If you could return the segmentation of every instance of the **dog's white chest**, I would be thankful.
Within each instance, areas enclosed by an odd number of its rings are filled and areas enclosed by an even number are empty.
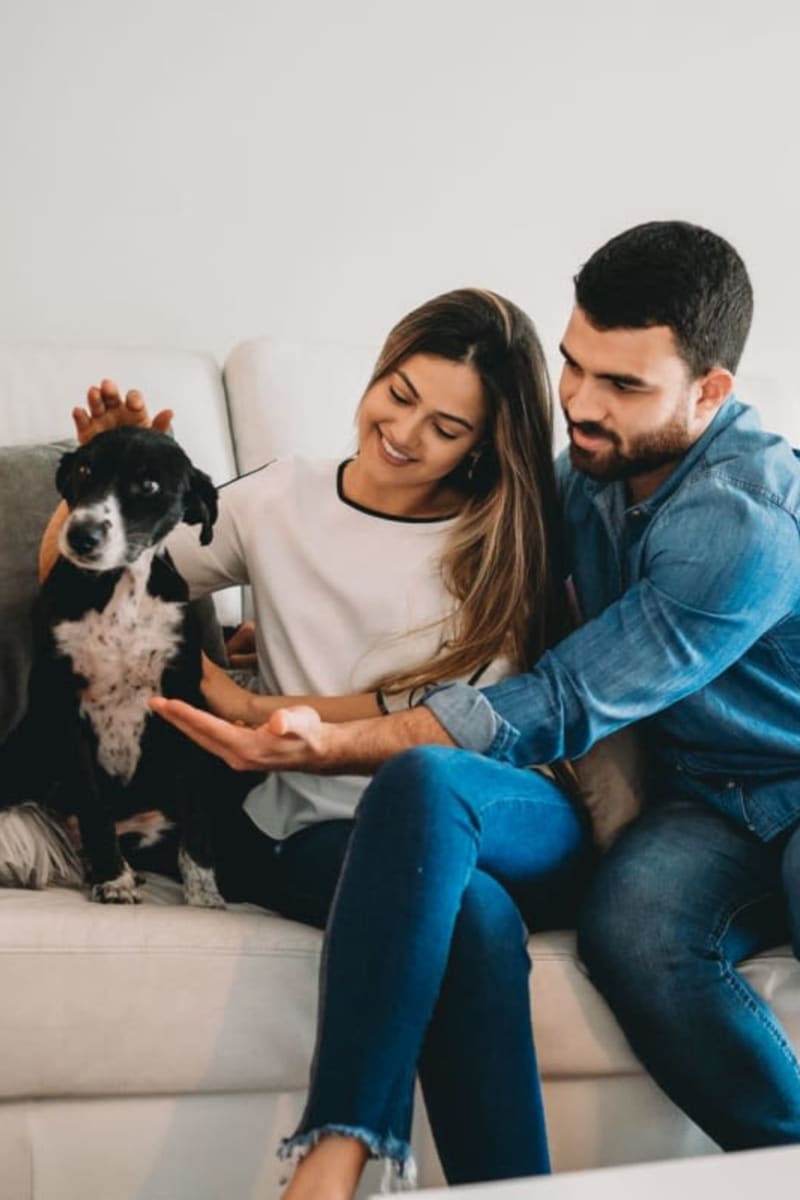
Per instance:
[[[91,722],[98,740],[98,762],[109,774],[129,783],[138,764],[144,727],[150,713],[147,702],[150,696],[160,694],[163,671],[180,646],[183,605],[178,602],[168,602],[148,594],[145,588],[151,563],[139,561],[123,573],[108,604],[102,612],[92,610],[77,621],[64,621],[55,626],[53,631],[58,650],[72,661],[73,671],[87,679],[80,710]]]

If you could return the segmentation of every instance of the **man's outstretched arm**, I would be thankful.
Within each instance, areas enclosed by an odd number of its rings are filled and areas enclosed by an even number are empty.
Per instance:
[[[325,774],[370,774],[391,757],[414,746],[429,745],[454,746],[453,741],[430,711],[423,706],[387,716],[333,724],[322,722],[314,708],[300,707],[277,710],[267,723],[254,729],[231,723],[179,701],[155,697],[150,700],[151,709],[204,748],[220,757],[236,770],[297,770]]]

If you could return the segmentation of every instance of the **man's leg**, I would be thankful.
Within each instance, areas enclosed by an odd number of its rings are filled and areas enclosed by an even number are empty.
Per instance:
[[[792,947],[796,958],[800,959],[800,825],[798,825],[786,840],[781,866],[784,894],[786,902]]]
[[[800,1141],[800,1068],[790,1044],[770,1009],[734,968],[741,959],[786,938],[784,902],[781,890],[781,845],[762,843],[706,805],[688,799],[656,805],[629,828],[601,864],[585,898],[579,920],[579,949],[594,983],[606,998],[640,1060],[667,1094],[725,1150],[745,1149]]]

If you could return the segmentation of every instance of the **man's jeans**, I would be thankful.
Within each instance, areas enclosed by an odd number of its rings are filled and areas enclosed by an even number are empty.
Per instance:
[[[276,843],[251,827],[227,853],[220,886],[231,899],[249,899],[308,923],[323,925],[332,901],[323,956],[317,1042],[307,1107],[295,1136],[284,1144],[284,1154],[300,1152],[327,1131],[360,1137],[374,1154],[391,1160],[400,1178],[412,1176],[409,1141],[415,1073],[419,1073],[432,1129],[447,1178],[453,1184],[546,1172],[549,1167],[543,1110],[530,1020],[528,930],[555,926],[574,919],[578,891],[591,857],[585,819],[548,778],[459,750],[421,748],[400,754],[377,773],[362,799],[355,821],[325,821]]]
[[[800,1141],[800,1071],[796,1056],[770,1009],[734,968],[744,957],[791,938],[796,956],[800,950],[800,830],[766,844],[699,799],[677,799],[658,803],[626,831],[602,863],[584,899],[579,919],[579,949],[593,980],[613,1009],[638,1057],[666,1093],[723,1149],[738,1150]]]

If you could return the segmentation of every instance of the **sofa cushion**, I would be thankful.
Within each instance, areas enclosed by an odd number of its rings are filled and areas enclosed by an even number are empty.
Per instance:
[[[320,933],[249,905],[236,905],[224,912],[184,907],[177,884],[151,874],[144,889],[145,903],[131,908],[91,904],[82,893],[64,888],[35,892],[0,890],[0,1059],[0,1097],[122,1095],[238,1091],[296,1091],[305,1088],[314,1041]],[[641,1070],[614,1020],[575,959],[574,934],[558,931],[532,937],[532,1004],[541,1072],[548,1079],[635,1075]],[[794,1044],[800,1044],[800,967],[786,948],[753,958],[744,968],[745,977],[770,1000]]]

